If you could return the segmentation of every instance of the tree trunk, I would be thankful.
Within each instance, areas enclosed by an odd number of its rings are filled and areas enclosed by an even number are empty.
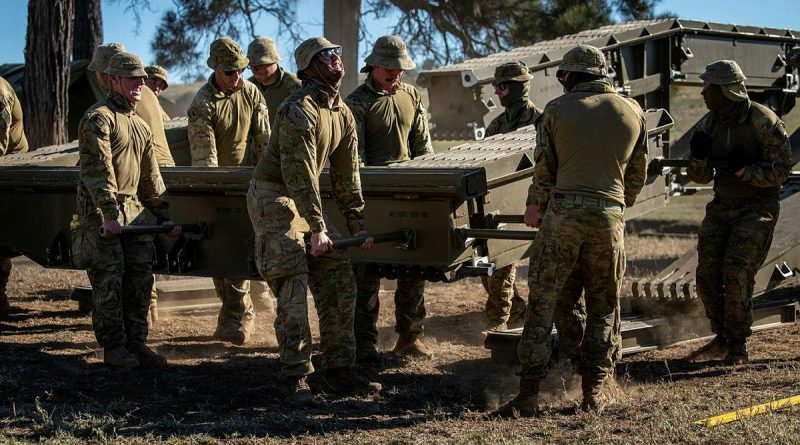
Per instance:
[[[84,59],[89,60],[92,58],[94,49],[103,42],[101,4],[101,0],[75,0],[75,6],[72,57],[73,61],[83,60]]]
[[[361,13],[361,0],[324,0],[324,36],[333,43],[341,45],[343,52],[342,62],[346,73],[340,88],[341,95],[345,97],[358,86],[359,54],[359,20]]]
[[[25,127],[29,144],[32,149],[44,146],[67,142],[68,94],[70,71],[70,58],[73,29],[73,12],[74,0],[30,0],[28,6],[28,21],[25,54],[25,73],[23,106]]]

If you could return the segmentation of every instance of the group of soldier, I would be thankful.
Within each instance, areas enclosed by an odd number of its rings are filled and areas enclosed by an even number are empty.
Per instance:
[[[432,152],[426,112],[419,91],[402,80],[404,72],[416,67],[398,36],[382,36],[365,61],[366,81],[345,99],[339,91],[344,72],[341,47],[320,36],[306,40],[295,49],[297,77],[277,65],[281,59],[271,38],[257,38],[245,53],[232,39],[220,38],[211,43],[207,65],[213,72],[188,109],[188,132],[193,165],[207,167],[253,165],[246,206],[255,232],[255,265],[277,301],[275,332],[279,344],[281,389],[286,401],[310,405],[315,399],[306,377],[314,372],[306,294],[312,293],[319,321],[324,391],[335,394],[374,393],[382,388],[356,372],[355,366],[380,363],[377,328],[380,276],[370,264],[351,265],[345,250],[334,249],[331,239],[340,236],[327,217],[332,210],[322,207],[319,179],[324,167],[329,166],[333,197],[351,235],[364,236],[363,250],[373,247],[365,222],[359,168],[403,162]],[[539,388],[551,358],[551,330],[557,326],[561,354],[569,359],[572,372],[581,377],[584,409],[598,409],[601,391],[621,354],[619,284],[625,269],[624,208],[633,205],[644,184],[647,165],[647,130],[643,111],[636,101],[614,90],[602,51],[582,44],[566,52],[556,74],[565,92],[540,110],[528,98],[530,71],[521,61],[497,66],[493,85],[504,111],[487,127],[487,137],[536,124],[535,175],[525,202],[525,225],[540,229],[531,247],[527,304],[514,288],[516,265],[504,267],[485,279],[487,330],[524,325],[518,353],[521,365],[519,394],[492,414],[500,416],[532,416],[537,414]],[[73,262],[87,271],[93,290],[93,327],[107,366],[118,368],[165,366],[168,361],[146,345],[152,278],[152,235],[120,236],[122,227],[145,223],[145,207],[178,238],[182,230],[170,220],[168,198],[159,168],[175,165],[168,150],[157,94],[168,86],[166,70],[147,66],[117,43],[98,46],[90,66],[108,95],[85,113],[79,127],[78,223],[73,228]],[[790,168],[789,143],[783,124],[771,110],[748,99],[744,75],[734,61],[719,61],[707,65],[702,93],[709,112],[693,132],[689,176],[700,184],[714,180],[714,195],[699,233],[697,287],[716,338],[703,348],[724,352],[729,363],[748,361],[746,340],[750,333],[754,274],[767,252],[778,213],[778,191]],[[393,355],[429,358],[433,354],[420,339],[425,319],[424,280],[399,279],[395,296],[397,341]],[[217,276],[213,282],[222,304],[214,337],[240,346],[249,340],[255,319],[249,281]],[[8,84],[1,83],[2,152],[19,152],[27,149],[19,123],[19,105]],[[254,76],[246,81],[241,74],[249,66]]]

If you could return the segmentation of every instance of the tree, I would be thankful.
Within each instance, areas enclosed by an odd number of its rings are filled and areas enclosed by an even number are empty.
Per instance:
[[[75,0],[74,15],[74,27],[72,49],[72,58],[76,61],[78,60],[91,59],[95,48],[103,42],[101,3],[100,0]]]
[[[28,18],[25,53],[25,69],[23,106],[25,126],[30,147],[34,148],[67,142],[68,95],[71,45],[73,32],[73,0],[30,0],[28,6]]]

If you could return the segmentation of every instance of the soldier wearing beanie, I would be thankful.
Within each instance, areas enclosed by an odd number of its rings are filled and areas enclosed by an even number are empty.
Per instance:
[[[378,38],[371,53],[365,60],[366,66],[360,71],[368,73],[366,81],[345,99],[355,118],[358,134],[358,150],[361,163],[370,166],[383,166],[412,159],[433,152],[428,128],[427,115],[419,90],[402,81],[404,71],[412,69],[416,66],[409,56],[404,42],[398,36],[389,35]],[[425,315],[424,294],[425,281],[421,279],[400,277],[397,281],[397,289],[394,295],[396,322],[395,330],[400,335],[392,352],[394,356],[430,358],[433,353],[418,339],[422,335]],[[357,359],[364,363],[378,363],[379,359],[377,348],[380,278],[374,267],[368,264],[360,264],[355,267],[358,290],[355,321],[355,333],[357,344]]]
[[[258,87],[265,99],[270,117],[274,117],[277,113],[278,106],[290,95],[301,86],[300,80],[292,73],[284,70],[278,63],[282,58],[278,52],[274,41],[267,37],[259,37],[252,41],[248,47],[247,55],[250,69],[253,75],[249,80]]]
[[[356,124],[352,114],[337,92],[345,72],[341,63],[341,48],[321,36],[303,41],[294,52],[303,86],[282,103],[273,122],[275,127],[267,147],[254,171],[247,197],[248,211],[254,228],[256,266],[277,299],[276,335],[279,343],[283,392],[287,402],[307,404],[314,402],[306,377],[315,371],[311,361],[312,340],[308,320],[307,293],[311,289],[318,315],[325,384],[329,393],[348,394],[380,390],[380,385],[367,382],[352,372],[355,356],[353,325],[356,297],[356,286],[346,250],[332,250],[331,237],[338,237],[326,214],[335,210],[322,208],[319,183],[324,166],[329,163],[333,197],[343,215],[351,235],[366,235],[363,216],[364,203],[360,187]],[[370,248],[373,241],[369,238],[361,248]],[[307,240],[312,248],[308,252],[305,247]]]
[[[700,76],[704,83],[702,94],[709,112],[696,127],[690,142],[692,161],[687,171],[689,178],[702,185],[714,180],[714,197],[708,205],[698,236],[698,264],[696,272],[697,292],[702,301],[716,337],[699,352],[727,352],[725,359],[730,363],[741,363],[749,360],[746,341],[752,332],[752,297],[755,273],[763,262],[770,246],[779,211],[779,189],[791,170],[790,147],[784,124],[770,109],[749,99],[744,82],[746,78],[735,61],[721,60],[709,64]]]
[[[255,165],[265,147],[270,136],[269,114],[263,97],[254,84],[242,78],[242,74],[249,62],[242,52],[240,46],[231,39],[223,37],[212,42],[207,64],[213,71],[208,81],[197,93],[188,111],[188,134],[193,166],[203,166],[207,167]],[[216,276],[214,282],[216,293],[222,302],[214,338],[240,345],[247,342],[253,329],[255,314],[250,294],[250,281]]]
[[[555,314],[575,308],[580,292],[563,292],[569,280],[578,280],[585,293],[587,316],[579,356],[583,395],[582,409],[598,409],[601,385],[613,372],[615,360],[619,358],[619,299],[620,283],[625,267],[623,210],[634,203],[644,184],[647,158],[647,136],[644,114],[636,101],[616,93],[607,76],[607,68],[603,54],[596,47],[581,45],[566,52],[556,74],[567,92],[548,103],[537,123],[537,145],[535,149],[535,172],[526,203],[525,224],[540,229],[531,249],[528,283],[530,290],[523,334],[518,347],[518,356],[521,364],[519,394],[493,413],[500,416],[534,416],[538,411],[539,384],[546,374],[551,355],[551,333]]]
[[[92,288],[92,322],[97,341],[104,349],[104,363],[112,368],[151,367],[163,366],[168,362],[145,345],[149,327],[147,318],[153,281],[152,268],[153,247],[151,235],[120,236],[122,226],[147,224],[144,209],[150,210],[160,224],[171,225],[166,191],[154,152],[150,128],[133,110],[143,97],[145,73],[141,60],[133,54],[118,51],[107,60],[103,73],[108,86],[108,95],[85,113],[79,124],[80,175],[77,202],[80,224],[72,233],[73,264],[86,269]],[[177,238],[182,232],[177,225],[169,235]]]

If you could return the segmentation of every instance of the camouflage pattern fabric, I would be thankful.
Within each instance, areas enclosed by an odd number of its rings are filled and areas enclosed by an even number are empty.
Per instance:
[[[136,106],[135,111],[150,127],[153,138],[153,148],[159,166],[175,166],[175,162],[172,156],[167,140],[163,123],[164,121],[164,114],[157,97],[146,85],[142,89],[142,97],[140,101]]]
[[[214,277],[213,282],[217,298],[222,302],[217,321],[217,326],[229,326],[235,329],[242,329],[247,325],[249,321],[254,320],[255,314],[250,294],[250,281],[246,280],[224,278],[220,277]]]
[[[380,278],[375,269],[368,264],[357,264],[354,269],[358,292],[356,304],[355,323],[355,333],[357,345],[372,346],[377,345],[378,337],[377,324],[380,306],[379,300]],[[395,332],[414,339],[423,333],[426,311],[424,303],[424,296],[425,280],[399,278],[394,296],[395,308]]]
[[[24,153],[28,151],[28,143],[24,131],[22,110],[21,105],[12,87],[4,78],[0,77],[0,156],[7,154]]]
[[[516,263],[494,270],[491,276],[482,276],[481,281],[484,288],[487,292],[488,297],[485,304],[485,314],[487,322],[487,326],[491,327],[500,325],[508,322],[510,318],[516,318],[524,315],[526,304],[525,300],[521,298],[514,284],[516,276],[517,267]]]
[[[305,238],[310,235],[308,227],[299,215],[294,200],[289,197],[285,186],[258,179],[253,179],[247,196],[248,210],[255,233],[255,261],[260,274],[267,282],[270,289],[277,299],[276,335],[278,340],[281,364],[281,375],[285,377],[307,375],[315,371],[311,362],[312,342],[308,319],[307,296],[309,289],[313,296],[320,323],[320,344],[325,369],[349,367],[353,364],[355,353],[355,339],[353,331],[356,291],[355,282],[345,250],[334,250],[317,257],[305,254]],[[334,238],[338,236],[335,232],[329,235]]]
[[[708,204],[698,237],[697,293],[703,302],[714,332],[733,340],[743,340],[751,334],[752,314],[752,297],[755,273],[763,262],[770,246],[779,211],[779,191],[791,168],[791,154],[788,137],[783,122],[766,107],[748,100],[736,105],[737,113],[727,117],[717,112],[711,112],[700,122],[699,127],[713,138],[710,160],[693,160],[686,172],[691,179],[701,184],[714,180],[714,199]],[[741,177],[736,176],[734,169],[726,165],[737,159],[743,163]]]
[[[228,96],[217,87],[212,74],[207,82],[196,94],[188,111],[188,134],[193,166],[206,166],[210,167],[227,166],[255,165],[265,147],[270,136],[270,119],[263,97],[256,86],[245,79],[241,88]]]
[[[262,85],[254,76],[249,79],[258,89],[264,97],[268,110],[268,114],[270,118],[274,118],[277,114],[277,110],[281,103],[293,93],[301,87],[301,81],[292,73],[284,70],[280,65],[278,68],[278,80],[274,83],[270,85]]]
[[[376,91],[369,76],[366,81],[347,97],[346,102],[353,113],[358,129],[358,146],[359,158],[366,166],[384,166],[392,163],[406,161],[433,152],[426,112],[419,91],[411,85],[401,82],[396,90],[391,92]]]
[[[530,101],[525,101],[508,108],[502,113],[491,121],[485,132],[486,137],[510,132],[529,125],[534,125],[539,116],[542,114],[542,110],[536,107],[534,103]]]
[[[779,211],[778,200],[751,200],[732,202],[714,199],[706,206],[706,214],[698,235],[698,264],[696,272],[697,292],[702,301],[713,332],[729,339],[743,340],[751,335],[752,315],[752,297],[755,273],[764,261],[770,246]]]
[[[576,307],[576,292],[566,293],[565,287],[577,269],[581,273],[587,309],[586,325],[580,349],[581,374],[601,380],[612,373],[614,360],[619,354],[618,332],[620,327],[619,302],[620,281],[625,270],[625,257],[623,240],[624,226],[622,207],[609,202],[607,207],[593,208],[554,199],[550,204],[531,248],[531,264],[528,281],[531,290],[522,338],[518,347],[518,355],[522,366],[520,374],[523,378],[540,379],[544,377],[551,354],[551,332],[556,314],[567,314]],[[564,354],[569,356],[568,345]],[[573,333],[571,338],[581,338]]]
[[[512,62],[508,62],[500,65],[495,68],[494,77],[492,84],[495,87],[502,83],[509,82],[529,82],[533,77],[529,69],[523,61],[514,61]]]

